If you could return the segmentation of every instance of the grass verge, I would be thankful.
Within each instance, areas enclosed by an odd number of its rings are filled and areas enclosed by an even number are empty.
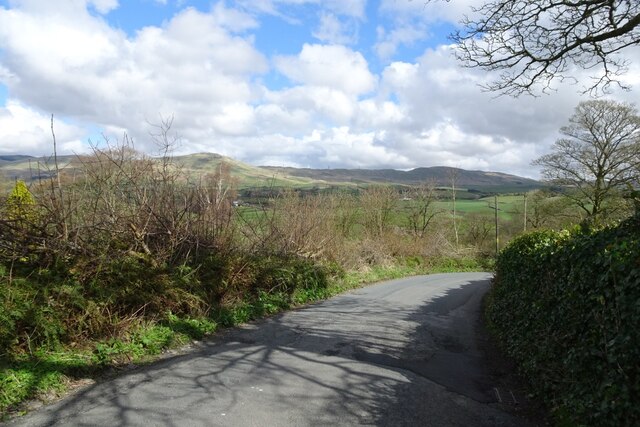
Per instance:
[[[14,415],[20,415],[28,411],[30,400],[49,402],[63,395],[77,384],[96,379],[132,363],[141,364],[153,362],[164,351],[182,346],[211,334],[221,327],[229,327],[271,315],[298,306],[325,299],[369,283],[421,274],[486,270],[488,266],[471,259],[444,259],[428,264],[411,259],[401,263],[389,266],[377,266],[361,271],[352,271],[332,278],[326,287],[297,288],[293,294],[281,292],[260,292],[255,298],[212,310],[208,317],[194,318],[181,318],[168,311],[163,318],[152,321],[133,323],[127,332],[118,338],[84,344],[82,348],[74,345],[59,348],[55,351],[38,350],[18,356],[0,356],[0,422]]]

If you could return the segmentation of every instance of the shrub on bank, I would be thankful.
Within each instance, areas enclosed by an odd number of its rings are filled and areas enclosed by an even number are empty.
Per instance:
[[[170,266],[153,264],[143,256],[131,255],[111,258],[89,273],[86,269],[79,274],[77,266],[58,266],[56,270],[20,268],[14,264],[10,278],[9,267],[0,264],[0,305],[5,309],[0,312],[0,354],[27,352],[37,348],[56,349],[60,344],[120,337],[130,329],[131,323],[165,318],[167,312],[184,317],[200,318],[231,310],[243,304],[250,307],[245,321],[283,309],[300,300],[299,293],[305,293],[307,300],[315,294],[320,298],[327,287],[328,275],[340,273],[306,259],[289,256],[262,255],[207,256],[191,265]]]

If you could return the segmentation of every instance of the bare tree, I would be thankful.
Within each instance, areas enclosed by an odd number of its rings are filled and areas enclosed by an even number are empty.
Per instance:
[[[365,230],[373,237],[381,237],[390,226],[393,212],[396,207],[398,198],[398,194],[392,187],[386,186],[371,186],[364,190],[360,195],[360,199],[362,210],[362,219]]]
[[[557,228],[566,228],[572,224],[579,223],[584,217],[580,210],[574,205],[572,201],[547,189],[542,189],[531,192],[527,198],[528,202],[526,208],[527,228],[540,229],[548,228],[552,229]],[[516,210],[515,214],[518,215],[520,211]]]
[[[425,236],[427,229],[439,211],[435,209],[435,203],[437,199],[436,181],[429,181],[420,184],[420,185],[411,189],[409,193],[412,201],[408,211],[407,220],[411,231],[415,238],[421,238]]]
[[[454,33],[451,38],[458,44],[457,57],[468,67],[501,72],[498,78],[484,87],[488,90],[516,96],[524,93],[533,94],[539,90],[545,92],[552,88],[552,81],[575,80],[574,66],[590,71],[593,81],[584,91],[593,93],[606,92],[612,83],[625,87],[617,78],[628,70],[629,61],[618,55],[623,49],[640,44],[640,3],[636,0],[491,0],[474,9],[475,17],[462,19],[463,29]]]
[[[467,224],[468,223],[467,235],[466,235],[468,243],[481,250],[486,249],[487,243],[490,242],[489,238],[490,234],[494,229],[492,218],[489,216],[478,213],[473,213],[468,216]]]
[[[543,176],[556,184],[568,187],[567,195],[582,209],[590,220],[597,220],[601,215],[611,213],[613,207],[610,202],[618,193],[629,185],[637,185],[639,177],[640,155],[640,117],[633,105],[603,100],[593,100],[580,103],[576,108],[569,125],[561,128],[561,133],[566,136],[556,141],[553,147],[553,152],[537,159],[532,163],[542,167]]]
[[[302,195],[291,189],[282,192],[274,202],[273,207],[276,211],[273,216],[275,220],[270,225],[269,235],[274,236],[278,251],[284,254],[294,254],[308,258],[320,258],[336,236],[333,230],[331,206],[327,196],[319,195]]]

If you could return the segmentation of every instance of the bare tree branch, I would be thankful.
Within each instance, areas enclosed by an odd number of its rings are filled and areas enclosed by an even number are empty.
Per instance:
[[[607,93],[612,85],[628,89],[618,78],[628,70],[629,61],[618,54],[622,50],[640,44],[640,2],[636,0],[491,0],[472,10],[477,17],[464,17],[461,22],[463,29],[454,33],[451,37],[458,46],[456,57],[467,67],[500,72],[498,79],[483,86],[487,90],[514,96],[551,91],[555,81],[577,81],[574,67],[590,70],[592,81],[583,91],[595,95]]]

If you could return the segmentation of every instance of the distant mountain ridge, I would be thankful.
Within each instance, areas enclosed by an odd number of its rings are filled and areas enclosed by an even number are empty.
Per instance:
[[[440,186],[451,186],[452,178],[455,174],[456,186],[469,188],[478,187],[505,186],[520,187],[524,189],[538,188],[543,185],[538,181],[514,175],[497,172],[474,171],[442,166],[430,167],[421,167],[406,171],[391,169],[318,169],[279,167],[263,166],[263,168],[292,176],[321,180],[329,182],[376,183],[410,185],[416,185],[426,181],[433,181]]]
[[[0,155],[0,165],[1,165],[17,161],[21,161],[30,159],[35,157],[24,155]]]
[[[246,188],[267,186],[276,187],[318,188],[380,184],[411,186],[430,180],[439,186],[450,187],[452,174],[456,174],[456,186],[467,189],[488,192],[511,192],[526,191],[544,186],[539,181],[499,172],[474,171],[441,166],[431,167],[421,167],[406,171],[391,169],[321,169],[263,166],[253,166],[228,157],[213,153],[197,153],[174,157],[174,162],[194,177],[214,172],[223,164],[229,167],[230,173],[238,182],[239,188]],[[21,155],[1,155],[0,160],[0,174],[9,179],[34,179],[35,170],[45,163],[52,167],[52,159],[48,157],[36,157]],[[60,167],[73,165],[75,156],[58,156]]]

